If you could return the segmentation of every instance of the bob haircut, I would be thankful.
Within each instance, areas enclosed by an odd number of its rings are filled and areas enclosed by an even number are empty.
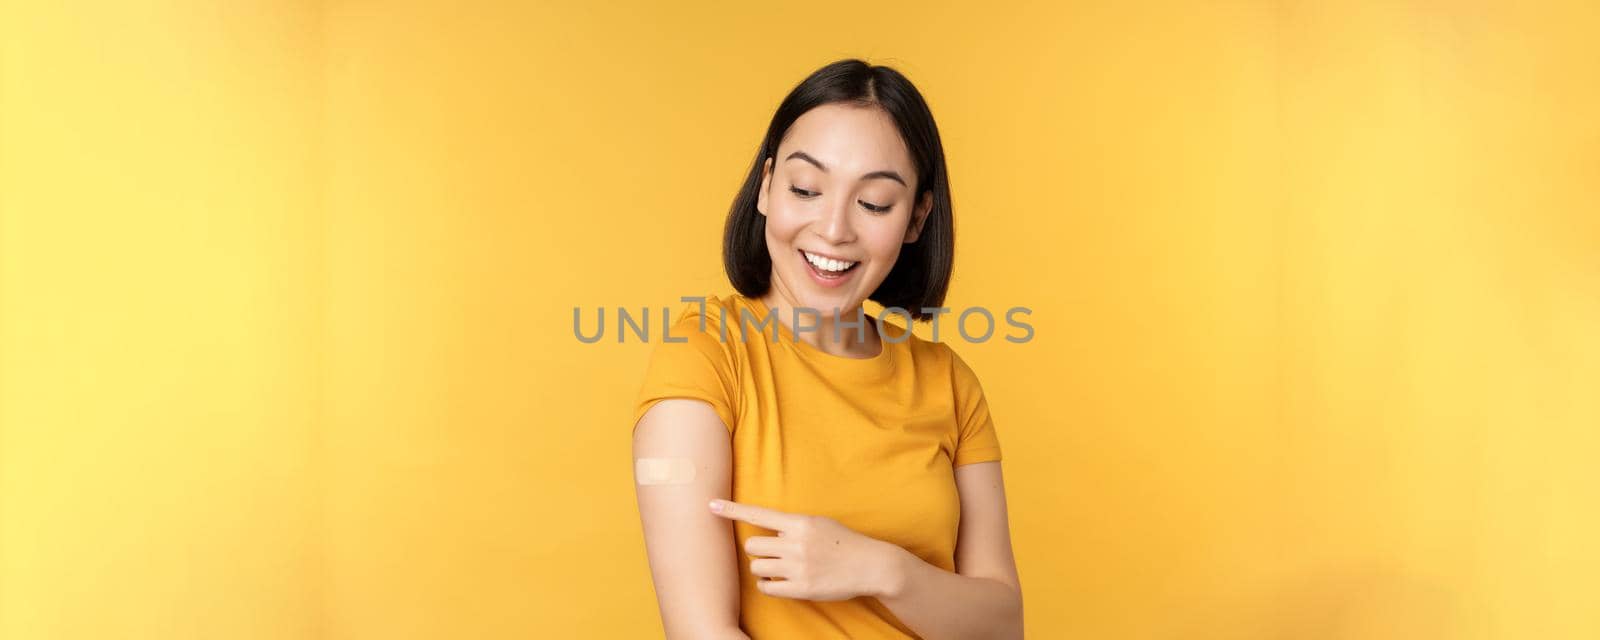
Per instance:
[[[734,288],[747,298],[766,294],[770,286],[772,264],[765,240],[765,217],[756,208],[765,159],[776,156],[781,139],[800,116],[816,107],[837,102],[881,109],[891,117],[908,149],[915,168],[912,204],[914,208],[925,192],[931,192],[932,205],[917,241],[902,246],[901,252],[890,272],[868,299],[907,311],[914,320],[927,320],[934,315],[923,310],[941,308],[953,268],[954,241],[952,207],[942,144],[933,116],[919,91],[900,73],[891,67],[870,65],[860,59],[845,59],[823,66],[797,85],[779,105],[744,183],[735,198],[726,221],[723,242],[723,265]]]

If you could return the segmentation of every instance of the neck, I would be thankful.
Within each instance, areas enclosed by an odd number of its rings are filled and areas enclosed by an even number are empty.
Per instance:
[[[847,309],[838,310],[836,323],[834,309],[803,310],[797,317],[795,310],[797,306],[790,301],[789,297],[780,292],[775,278],[769,291],[760,298],[776,317],[776,321],[786,327],[795,338],[831,355],[854,358],[872,358],[882,351],[881,338],[877,330],[875,319],[865,314],[859,304]],[[796,320],[806,328],[804,332],[796,329]],[[860,325],[856,324],[859,315]]]

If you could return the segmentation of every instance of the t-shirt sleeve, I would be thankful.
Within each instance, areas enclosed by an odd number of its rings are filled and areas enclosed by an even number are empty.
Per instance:
[[[632,423],[637,426],[639,419],[659,401],[671,398],[684,398],[704,401],[712,407],[730,433],[735,429],[737,418],[737,382],[732,349],[729,343],[721,339],[719,315],[720,308],[708,302],[704,307],[704,328],[701,321],[701,304],[693,303],[679,315],[666,334],[658,337],[651,355],[642,386],[636,398]]]
[[[965,362],[952,351],[952,373],[956,414],[959,430],[956,450],[952,465],[957,466],[981,462],[1001,460],[1000,444],[987,403],[977,376]]]

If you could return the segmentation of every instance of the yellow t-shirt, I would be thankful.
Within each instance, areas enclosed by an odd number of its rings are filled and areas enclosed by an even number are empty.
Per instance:
[[[690,303],[670,327],[671,343],[658,336],[634,415],[634,425],[653,404],[667,398],[694,398],[709,403],[730,430],[732,449],[732,500],[789,512],[828,516],[865,535],[897,544],[933,565],[953,572],[960,506],[952,468],[960,465],[1001,459],[1000,445],[977,377],[946,343],[926,341],[886,321],[880,355],[863,359],[832,355],[796,339],[774,311],[765,328],[757,327],[769,314],[764,301],[735,294],[727,297],[707,296],[703,331],[699,303]],[[743,546],[748,537],[773,533],[743,522],[734,521],[741,590],[740,626],[755,640],[797,638],[905,639],[918,637],[874,597],[862,597],[836,602],[818,602],[769,596],[758,591]]]

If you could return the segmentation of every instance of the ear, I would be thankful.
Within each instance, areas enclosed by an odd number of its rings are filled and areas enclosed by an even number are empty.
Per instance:
[[[756,208],[759,214],[766,216],[767,200],[767,195],[772,175],[771,171],[773,164],[773,159],[769,156],[763,163],[761,184],[758,193]]]
[[[915,243],[920,236],[922,229],[931,210],[932,202],[932,191],[925,191],[919,201],[917,207],[913,210],[911,219],[908,225],[904,243]]]

